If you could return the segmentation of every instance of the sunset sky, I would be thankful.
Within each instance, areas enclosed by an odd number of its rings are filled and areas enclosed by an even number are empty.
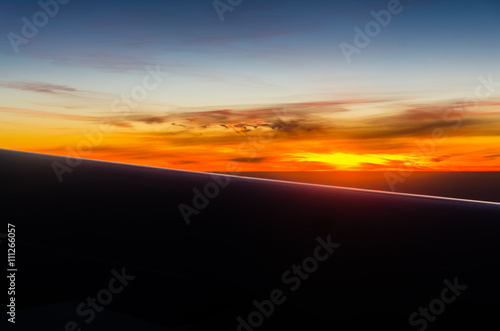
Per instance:
[[[392,1],[246,0],[219,15],[212,0],[170,1],[112,1],[74,0],[58,5],[58,10],[34,31],[22,27],[42,10],[37,0],[3,1],[0,12],[0,30],[3,36],[0,45],[0,148],[198,171],[226,171],[229,163],[237,163],[243,171],[393,170],[409,165],[418,170],[458,171],[500,171],[500,1],[402,0],[387,25],[347,59],[341,47],[342,42],[355,46],[356,26],[364,31],[367,23],[374,20],[371,12],[387,11]]]

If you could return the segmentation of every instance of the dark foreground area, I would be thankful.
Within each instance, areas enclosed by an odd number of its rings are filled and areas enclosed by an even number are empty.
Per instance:
[[[2,321],[9,329],[26,330],[418,330],[485,330],[496,324],[500,303],[500,265],[500,205],[444,199],[391,194],[168,170],[84,160],[58,181],[53,168],[53,161],[65,165],[68,160],[62,157],[0,150],[0,189],[3,203],[0,233],[7,233],[7,223],[14,225],[16,237],[15,326],[7,322],[8,315],[4,313]],[[3,273],[7,273],[7,238],[1,237],[1,242]],[[1,300],[6,308],[8,282],[4,282]]]

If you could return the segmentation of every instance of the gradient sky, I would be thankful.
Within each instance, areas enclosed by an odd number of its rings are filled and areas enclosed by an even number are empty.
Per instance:
[[[3,1],[0,12],[0,94],[0,147],[53,154],[66,155],[83,141],[92,142],[92,151],[78,156],[98,159],[201,171],[225,171],[229,161],[238,162],[244,170],[396,170],[403,164],[411,164],[419,170],[500,170],[500,1],[469,1],[405,0],[400,3],[402,10],[348,63],[339,45],[343,42],[354,45],[355,27],[363,28],[373,18],[369,12],[388,9],[388,1],[292,1],[246,0],[226,13],[222,22],[210,0],[172,1],[115,1],[71,0],[32,37],[15,52],[9,40],[9,32],[22,36],[23,16],[30,20],[41,9],[37,1]],[[148,67],[161,69],[163,81],[126,114],[112,111],[112,103],[143,82]],[[479,105],[465,114],[458,103],[474,95],[481,84],[479,77],[498,83],[480,89]],[[436,129],[448,138],[431,142]],[[93,142],[83,132],[94,132],[97,138]],[[108,125],[98,133],[102,120]],[[425,153],[415,154],[415,149],[424,149]]]

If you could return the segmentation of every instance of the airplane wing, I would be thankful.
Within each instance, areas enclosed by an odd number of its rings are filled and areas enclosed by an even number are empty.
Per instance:
[[[9,227],[15,227],[15,319],[18,330],[248,330],[366,330],[376,328],[386,330],[454,330],[458,327],[481,330],[495,321],[500,307],[500,265],[500,204],[474,201],[303,184],[182,171],[86,160],[73,167],[78,161],[50,155],[0,150],[0,177],[3,211],[0,233],[7,233]],[[4,269],[7,270],[8,236],[0,237]],[[65,165],[69,167],[59,182],[55,169]]]

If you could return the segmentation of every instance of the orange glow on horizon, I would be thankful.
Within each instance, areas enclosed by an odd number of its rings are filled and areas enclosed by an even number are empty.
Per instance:
[[[397,171],[401,169],[413,169],[417,171],[500,171],[500,118],[499,103],[489,102],[481,109],[463,118],[458,114],[444,121],[443,116],[448,109],[444,106],[431,106],[408,110],[405,106],[375,115],[355,116],[351,113],[337,110],[338,105],[328,103],[289,105],[285,111],[282,107],[264,107],[245,110],[210,110],[171,114],[135,112],[124,118],[112,114],[80,116],[33,110],[0,109],[8,114],[5,121],[0,123],[0,136],[2,148],[125,163],[195,171],[226,172],[229,164],[237,164],[240,171]]]

